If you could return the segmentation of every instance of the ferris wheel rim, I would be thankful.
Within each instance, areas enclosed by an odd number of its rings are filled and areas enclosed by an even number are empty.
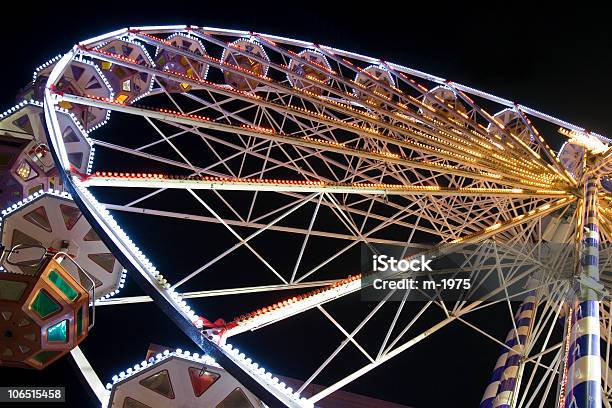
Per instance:
[[[109,237],[112,225],[104,227],[101,212],[99,215],[95,207],[95,199],[88,197],[86,193],[81,187],[79,181],[70,174],[70,164],[62,148],[61,132],[58,133],[57,117],[54,109],[49,109],[47,117],[47,126],[52,137],[53,146],[52,153],[57,163],[61,163],[64,171],[62,175],[66,180],[66,184],[69,188],[78,205],[86,208],[83,212],[101,238],[111,240]],[[45,92],[45,106],[53,106],[53,96],[50,90],[50,86],[57,77],[58,68],[65,67],[72,60],[73,54],[77,49],[77,45],[71,52],[65,55],[56,66],[49,78]],[[114,37],[128,33],[130,29],[123,29],[89,40],[85,41],[79,44],[92,44],[106,39],[110,36]],[[176,31],[178,27],[182,30],[190,31],[188,26],[162,26],[164,27],[138,27],[132,29],[148,29],[158,33],[162,30],[167,30],[168,33]],[[238,36],[252,35],[255,33],[249,33],[241,31],[216,29],[207,29],[210,30],[217,30],[221,34],[234,34]],[[128,255],[118,256],[120,260],[134,266],[139,264],[138,259],[131,254],[133,259],[129,259]],[[104,242],[110,247],[114,248],[118,253],[123,254],[123,250],[118,246],[119,242]],[[369,59],[373,62],[380,63],[380,60],[376,60],[357,54],[344,52],[349,56],[356,58]],[[495,97],[505,103],[511,104],[516,109],[521,109],[526,112],[529,109]],[[146,261],[142,261],[136,269],[140,269],[139,274],[134,275],[140,275],[146,267]],[[564,123],[566,127],[572,128],[583,129],[561,121],[556,118],[548,117],[560,123]],[[295,42],[296,45],[305,45],[313,46],[316,44],[303,42]],[[178,311],[187,322],[189,319],[185,314]],[[267,36],[267,37],[280,40],[283,37]],[[447,81],[437,77],[433,77],[447,84]],[[472,88],[469,88],[473,93],[480,92]],[[342,51],[327,47],[327,48],[336,52]],[[155,285],[155,282],[150,281],[149,284]],[[96,211],[95,215],[89,212]],[[490,97],[493,95],[486,94]]]
[[[319,47],[340,55],[362,61],[370,64],[387,66],[394,70],[425,79],[443,86],[450,84],[466,93],[475,95],[499,104],[516,111],[522,111],[530,115],[577,132],[587,133],[611,144],[612,139],[602,134],[590,131],[586,128],[548,114],[542,111],[467,85],[458,83],[446,78],[441,77],[399,64],[337,48],[303,40],[251,31],[192,25],[160,25],[158,26],[132,26],[119,29],[81,41],[76,45],[85,45],[89,46],[101,43],[111,38],[127,34],[131,31],[147,31],[170,34],[179,32],[189,34],[193,29],[198,29],[215,34],[242,37],[260,36],[270,40],[315,50]]]

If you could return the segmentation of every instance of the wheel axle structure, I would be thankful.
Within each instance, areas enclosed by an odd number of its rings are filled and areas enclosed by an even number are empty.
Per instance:
[[[187,398],[210,398],[209,406],[318,406],[358,379],[384,372],[386,361],[397,359],[431,336],[442,336],[446,325],[456,325],[502,349],[488,384],[473,384],[484,392],[480,407],[548,407],[573,408],[610,407],[612,380],[609,374],[612,319],[608,291],[612,285],[608,243],[612,236],[612,143],[608,138],[525,106],[458,83],[397,64],[309,42],[251,32],[192,26],[129,27],[87,40],[37,70],[28,95],[43,110],[49,150],[65,188],[97,236],[147,295],[103,298],[95,307],[127,308],[134,303],[153,301],[194,343],[199,354],[180,351],[154,354],[96,391],[101,403],[116,407],[156,407],[182,403],[183,384],[191,384]],[[416,302],[409,293],[392,291],[375,300],[363,298],[372,288],[361,258],[364,252],[378,253],[394,246],[404,259],[452,250],[462,258],[447,273],[470,280],[476,288],[452,299],[443,290]],[[259,365],[272,355],[309,372],[297,383],[277,378]],[[261,350],[254,346],[269,329],[278,343]],[[237,315],[233,320],[211,321],[203,317],[219,311]],[[552,134],[565,141],[559,151],[552,150],[544,136]],[[290,345],[321,351],[325,356],[305,357]],[[69,117],[79,126],[79,142],[66,131]],[[88,160],[77,147],[85,143],[92,152]],[[490,323],[504,321],[502,336]],[[224,386],[228,391],[222,397],[211,391]],[[229,343],[233,339],[249,356]]]

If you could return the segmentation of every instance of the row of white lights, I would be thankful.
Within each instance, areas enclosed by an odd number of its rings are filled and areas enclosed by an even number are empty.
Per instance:
[[[166,360],[172,357],[177,357],[189,360],[198,363],[223,369],[215,359],[205,354],[192,353],[179,348],[174,351],[166,350],[123,371],[113,376],[110,382],[105,385],[106,389],[110,391],[116,384],[121,383],[136,375],[143,370],[155,365],[161,364]],[[277,377],[254,362],[238,349],[230,344],[222,346],[234,360],[238,360],[253,373],[263,378],[269,386],[277,389],[287,396],[293,399],[305,408],[311,408],[315,406],[305,398],[301,398],[299,393],[295,392]]]
[[[252,374],[257,375],[265,381],[269,387],[273,387],[298,403],[303,407],[308,408],[314,407],[314,404],[305,398],[300,396],[299,392],[293,392],[292,388],[288,386],[271,373],[267,371],[249,358],[237,348],[228,343],[221,346],[233,360],[249,370]]]
[[[5,118],[9,116],[23,108],[29,105],[40,107],[42,108],[43,106],[42,102],[37,101],[32,99],[28,100],[24,100],[22,101],[0,114],[0,120]]]
[[[201,363],[219,368],[220,367],[213,358],[205,354],[201,356],[197,353],[192,354],[188,351],[183,352],[181,349],[177,349],[173,352],[166,350],[161,353],[159,353],[147,360],[143,360],[140,364],[136,364],[132,367],[112,376],[112,383],[108,382],[105,386],[107,390],[111,390],[114,385],[126,379],[131,376],[136,374],[144,369],[159,363],[173,356],[187,358],[195,362]]]
[[[1,211],[2,217],[6,218],[10,214],[16,211],[22,207],[26,205],[32,201],[46,194],[51,195],[58,197],[72,199],[71,195],[67,192],[54,189],[50,189],[46,191],[40,190],[26,197],[14,204]],[[1,216],[0,220],[2,220]]]
[[[36,68],[33,74],[33,81],[35,81],[40,72],[46,68],[56,63],[62,56],[61,54],[60,54],[47,61]]]
[[[154,61],[152,57],[151,57],[149,53],[140,42],[134,40],[128,35],[106,41],[96,46],[95,49],[101,49],[110,43],[114,41],[126,42],[131,44],[142,50],[147,59],[151,66],[154,66]]]

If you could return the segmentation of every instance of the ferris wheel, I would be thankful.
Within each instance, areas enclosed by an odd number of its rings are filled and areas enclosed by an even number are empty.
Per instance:
[[[92,228],[132,277],[192,341],[267,405],[313,406],[356,379],[384,370],[385,364],[452,324],[487,337],[501,349],[489,384],[474,384],[483,389],[482,407],[610,407],[612,384],[610,372],[611,304],[606,297],[612,281],[607,244],[612,236],[612,190],[607,180],[612,156],[609,139],[522,105],[401,65],[313,43],[251,32],[191,26],[126,28],[83,41],[58,59],[38,69],[33,88],[42,99],[51,151],[70,193]],[[455,274],[466,279],[492,275],[497,283],[466,298],[447,300],[442,290],[422,302],[409,302],[408,295],[392,302],[393,291],[374,302],[359,299],[371,283],[361,275],[360,251],[379,252],[381,246],[397,247],[408,259],[453,245],[473,245],[487,254],[465,254]],[[278,339],[280,344],[308,334],[308,342],[328,351],[298,388],[292,389],[262,369],[268,355],[284,349],[276,344],[247,357],[229,343],[249,344],[249,337],[277,326],[290,328],[315,314],[320,325],[298,333],[289,330]],[[86,163],[76,160],[61,122],[69,115],[76,118],[96,154]],[[202,300],[234,297],[252,306],[227,322],[212,320]],[[480,326],[474,316],[483,315],[505,303],[508,336],[499,339]],[[552,150],[543,136],[558,131],[568,140],[559,153]],[[99,301],[108,307],[144,300],[126,297]],[[324,375],[328,384],[312,394],[306,391]],[[549,251],[542,261],[542,247],[563,249]],[[146,221],[146,233],[134,226]],[[165,264],[166,269],[153,263],[149,256]],[[189,261],[175,262],[189,252]]]

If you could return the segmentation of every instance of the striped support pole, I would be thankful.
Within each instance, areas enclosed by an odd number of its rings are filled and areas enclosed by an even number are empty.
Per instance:
[[[513,327],[507,335],[502,353],[496,363],[491,379],[480,404],[480,408],[486,408],[509,407],[514,393],[523,347],[527,338],[531,324],[535,307],[535,296],[531,293],[522,303],[514,318],[516,327],[516,332]]]
[[[582,286],[580,296],[573,308],[573,321],[568,358],[568,382],[564,408],[602,408],[601,386],[600,327],[599,322],[599,304],[596,291]],[[581,261],[582,273],[595,280],[599,280],[599,230],[597,212],[597,179],[589,178],[586,183],[585,190],[582,245],[582,256]]]
[[[501,379],[502,374],[504,371],[505,365],[509,351],[511,351],[504,347],[502,353],[499,357],[495,365],[495,367],[489,383],[486,389],[483,397],[480,404],[480,408],[492,408],[495,400]],[[505,342],[508,343],[508,337]]]
[[[535,307],[535,294],[530,294],[523,302],[519,311],[519,315],[516,321],[516,333],[513,328],[508,335],[511,337],[511,344],[506,343],[512,348],[508,352],[508,357],[505,365],[497,395],[493,403],[493,408],[510,408],[512,403],[518,377],[525,344],[530,330]]]

